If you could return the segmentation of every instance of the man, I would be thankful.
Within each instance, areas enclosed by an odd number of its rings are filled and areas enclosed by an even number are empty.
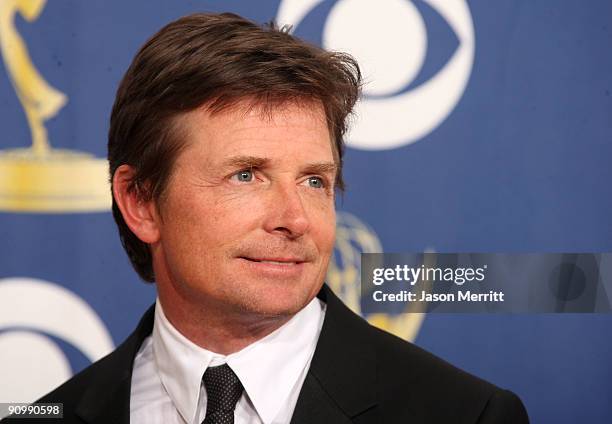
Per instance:
[[[518,397],[473,377],[408,343],[372,327],[348,310],[323,283],[334,244],[336,190],[342,190],[343,135],[348,117],[358,97],[361,80],[357,64],[348,55],[326,52],[273,27],[263,28],[237,16],[196,14],[167,25],[142,47],[121,82],[111,117],[109,157],[113,194],[113,211],[124,247],[137,272],[144,280],[157,283],[157,304],[146,313],[135,332],[115,351],[40,400],[64,403],[64,423],[524,423],[528,420]]]

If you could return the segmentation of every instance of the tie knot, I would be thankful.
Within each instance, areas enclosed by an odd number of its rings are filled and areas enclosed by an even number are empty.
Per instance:
[[[233,417],[235,406],[243,391],[243,387],[239,379],[227,364],[207,368],[203,377],[203,381],[207,394],[207,406],[205,423],[212,422],[233,422]],[[231,416],[231,421],[220,420],[222,421],[213,420],[214,416]]]

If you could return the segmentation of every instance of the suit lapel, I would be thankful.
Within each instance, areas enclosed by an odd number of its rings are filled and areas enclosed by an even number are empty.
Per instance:
[[[376,422],[377,411],[376,384],[376,358],[374,349],[365,337],[371,330],[366,322],[351,311],[324,285],[318,296],[327,304],[326,316],[308,374],[302,387],[291,423],[296,424],[316,422],[322,424],[329,423]]]
[[[347,424],[352,422],[327,394],[318,381],[309,373],[306,377],[300,393],[299,399],[290,424],[334,423],[341,424]]]
[[[130,403],[132,368],[135,357],[143,342],[152,332],[154,317],[154,305],[145,313],[136,329],[122,345],[118,347],[116,351],[101,361],[97,376],[96,384],[92,384],[83,395],[76,409],[76,414],[86,422],[92,424],[114,423],[121,424],[128,424],[130,417]]]

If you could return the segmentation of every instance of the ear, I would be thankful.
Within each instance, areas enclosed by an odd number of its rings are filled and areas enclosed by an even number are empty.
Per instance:
[[[124,164],[118,167],[113,176],[113,194],[116,202],[122,214],[124,220],[132,232],[142,241],[149,244],[156,243],[160,237],[160,226],[161,221],[154,200],[143,200],[137,190],[129,190],[130,184],[133,179],[135,173],[132,167]]]

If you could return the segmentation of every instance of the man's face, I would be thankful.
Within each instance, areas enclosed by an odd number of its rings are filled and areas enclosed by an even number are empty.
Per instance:
[[[172,291],[186,301],[221,311],[271,316],[288,316],[297,312],[314,297],[322,285],[333,248],[335,232],[334,184],[336,172],[328,129],[322,107],[318,104],[286,104],[265,115],[260,109],[232,108],[212,116],[202,108],[184,115],[179,122],[186,130],[187,144],[177,158],[166,190],[159,202],[159,241],[153,244],[154,265],[160,291]]]

